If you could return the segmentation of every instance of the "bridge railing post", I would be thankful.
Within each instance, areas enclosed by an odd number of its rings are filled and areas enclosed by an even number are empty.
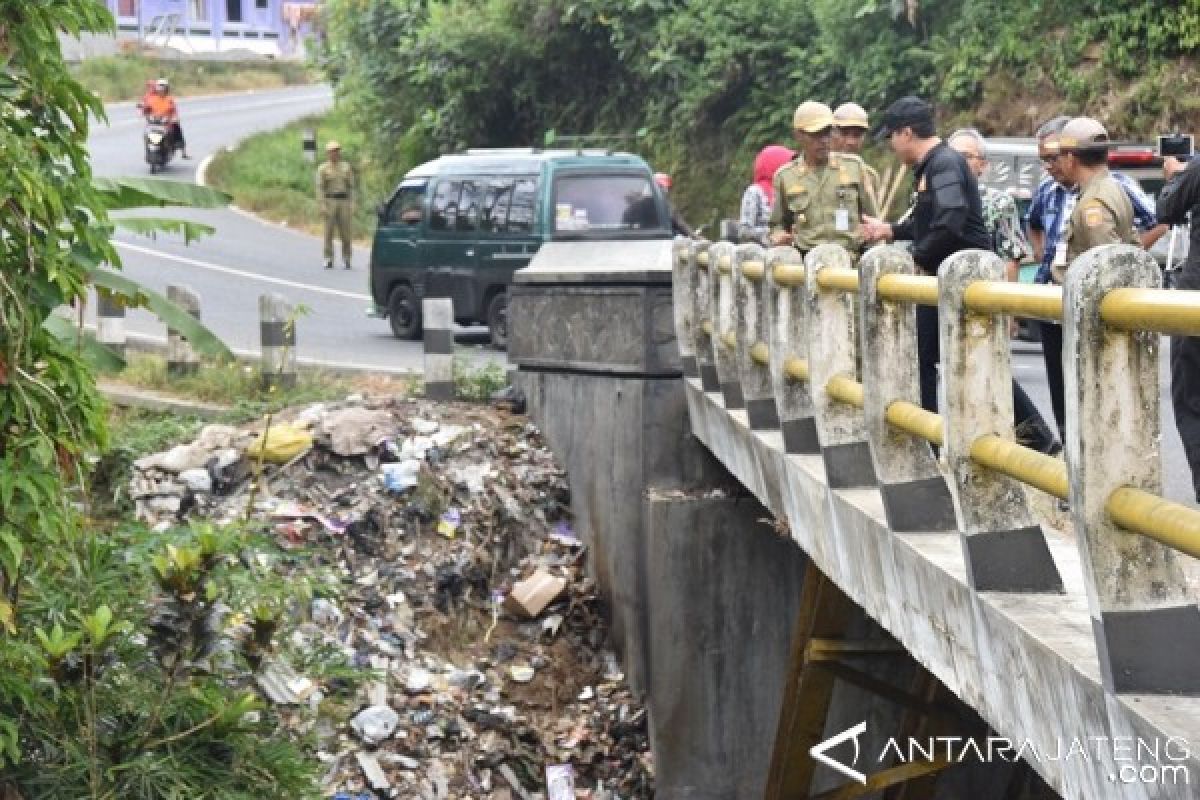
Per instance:
[[[1107,688],[1115,692],[1200,694],[1200,611],[1189,594],[1177,552],[1150,539],[1119,528],[1106,510],[1115,490],[1128,486],[1157,495],[1161,493],[1159,361],[1159,334],[1146,332],[1130,333],[1109,327],[1101,320],[1101,305],[1111,289],[1159,287],[1161,273],[1153,257],[1131,246],[1109,246],[1087,252],[1069,266],[1064,288],[1064,371],[1067,414],[1066,441],[1070,504],[1077,542],[1080,549],[1102,675]]]
[[[806,257],[806,290],[809,315],[808,358],[811,391],[819,440],[829,486],[833,489],[874,486],[876,481],[861,410],[832,396],[830,382],[834,377],[855,382],[857,368],[856,295],[846,291],[822,288],[818,285],[820,272],[826,268],[849,269],[853,264],[850,254],[839,245],[825,244],[810,251]]]
[[[713,304],[711,317],[713,321],[712,347],[718,380],[726,409],[743,409],[745,404],[736,361],[736,318],[734,302],[734,244],[719,241],[709,248],[709,270]]]
[[[720,384],[717,376],[712,338],[715,330],[714,306],[714,286],[710,270],[711,242],[704,240],[694,240],[689,249],[689,259],[691,279],[691,299],[693,324],[692,329],[692,345],[703,390],[707,392],[716,392],[720,390]]]
[[[778,429],[779,417],[770,374],[769,346],[770,338],[769,310],[766,303],[765,280],[765,257],[763,249],[758,244],[744,244],[736,247],[734,263],[735,312],[737,345],[736,360],[750,428],[756,430]]]
[[[865,254],[859,263],[861,324],[860,341],[864,393],[864,418],[875,471],[890,529],[897,532],[952,531],[957,529],[952,495],[934,457],[929,443],[890,425],[887,416],[889,406],[897,401],[920,406],[920,390],[917,370],[916,307],[910,303],[897,303],[882,298],[877,291],[879,278],[888,274],[914,275],[917,271],[910,254],[896,247],[877,247]]]
[[[977,464],[970,453],[977,438],[991,434],[1008,441],[1014,441],[1012,374],[1006,316],[972,312],[965,307],[965,289],[975,281],[1004,281],[1004,266],[996,255],[978,249],[957,253],[944,261],[939,273],[941,369],[945,388],[944,426],[945,456],[954,481],[955,503],[969,584],[979,591],[1030,592],[1062,592],[1064,586],[1048,547],[1044,531],[1030,511],[1025,487],[1019,481]]]
[[[808,372],[808,310],[806,296],[806,274],[803,258],[794,247],[772,247],[766,254],[770,371],[786,453],[792,454],[817,454],[819,450]]]
[[[673,242],[672,253],[672,290],[673,308],[676,336],[684,378],[699,378],[695,329],[699,323],[695,300],[697,273],[692,258],[692,241],[689,237],[677,236]]]

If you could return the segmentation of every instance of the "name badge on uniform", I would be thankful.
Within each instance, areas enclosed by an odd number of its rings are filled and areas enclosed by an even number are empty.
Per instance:
[[[1056,244],[1054,258],[1052,264],[1054,266],[1065,267],[1067,264],[1067,243],[1061,241]]]
[[[835,210],[835,230],[839,232],[846,232],[850,230],[849,210],[845,208],[839,208]]]

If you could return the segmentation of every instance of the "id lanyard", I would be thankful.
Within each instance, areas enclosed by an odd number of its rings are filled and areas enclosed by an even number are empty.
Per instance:
[[[1059,236],[1055,248],[1055,253],[1052,266],[1063,267],[1067,266],[1067,258],[1068,238],[1070,230],[1070,220],[1078,198],[1076,191],[1067,192],[1059,218]]]

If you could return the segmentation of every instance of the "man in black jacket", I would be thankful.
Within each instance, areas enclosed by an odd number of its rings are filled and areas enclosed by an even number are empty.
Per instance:
[[[1176,283],[1176,288],[1186,290],[1200,290],[1200,182],[1200,159],[1194,158],[1186,164],[1173,157],[1164,159],[1163,171],[1167,182],[1159,194],[1157,209],[1158,221],[1172,225],[1184,224],[1190,214],[1190,246],[1187,258]],[[1172,403],[1177,426],[1192,473],[1195,497],[1200,503],[1200,337],[1172,336],[1170,354]]]
[[[944,260],[955,253],[969,249],[991,250],[991,239],[983,219],[981,197],[975,176],[964,158],[936,135],[932,106],[922,100],[909,96],[895,101],[886,111],[876,138],[887,138],[893,150],[902,161],[913,168],[914,208],[907,220],[894,225],[878,220],[869,220],[863,231],[866,240],[911,240],[913,261],[924,274],[935,275]],[[938,309],[920,304],[916,310],[919,371],[922,406],[931,411],[937,411],[937,365],[940,359]],[[1019,437],[1032,447],[1044,452],[1056,452],[1062,448],[1026,394],[1013,380],[1014,408]]]

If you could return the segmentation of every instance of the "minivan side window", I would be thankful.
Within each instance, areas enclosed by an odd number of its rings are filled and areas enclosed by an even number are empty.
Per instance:
[[[402,186],[394,196],[389,207],[387,220],[390,225],[415,225],[420,223],[424,214],[423,204],[425,188],[422,184],[412,186]]]
[[[500,178],[489,181],[484,196],[480,225],[480,231],[487,233],[500,233],[504,232],[507,217],[514,187],[514,180],[510,178]]]
[[[534,222],[537,192],[537,179],[533,177],[517,178],[514,185],[511,201],[504,230],[510,233],[532,233],[534,229]]]
[[[429,226],[430,230],[439,230],[443,231],[456,230],[457,226],[458,206],[458,198],[460,190],[460,182],[444,180],[437,183],[430,205],[430,217]]]
[[[480,181],[473,179],[467,179],[459,182],[460,189],[458,207],[459,211],[454,229],[460,232],[471,232],[478,229],[483,197]]]

